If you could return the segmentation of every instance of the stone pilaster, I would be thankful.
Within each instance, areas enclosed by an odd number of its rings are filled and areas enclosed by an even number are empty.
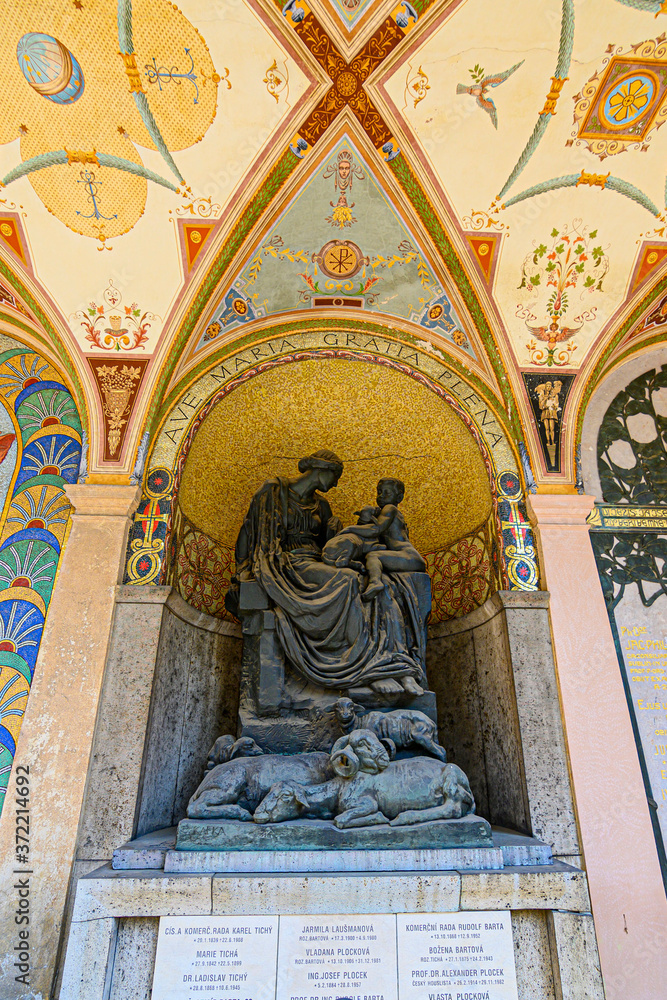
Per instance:
[[[115,589],[121,576],[131,518],[140,497],[139,487],[110,485],[68,485],[65,490],[72,505],[72,521],[47,618],[14,765],[30,768],[30,936],[31,970],[29,990],[17,989],[12,955],[18,929],[14,921],[17,898],[14,882],[15,790],[13,774],[0,824],[0,996],[50,996],[71,867],[73,862],[98,705],[114,609]]]
[[[536,530],[544,586],[550,591],[552,630],[562,707],[582,843],[587,871],[607,1000],[654,1000],[658,984],[667,980],[667,953],[664,948],[664,929],[667,924],[667,906],[640,768],[615,648],[586,521],[595,499],[590,496],[537,494],[528,498],[528,511]]]

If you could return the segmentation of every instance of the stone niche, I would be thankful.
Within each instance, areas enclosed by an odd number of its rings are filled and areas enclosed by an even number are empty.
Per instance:
[[[580,870],[580,857],[550,640],[547,593],[497,592],[469,614],[429,627],[428,677],[437,698],[440,741],[451,759],[467,771],[480,813],[496,827],[531,835],[548,846],[547,855],[519,865],[509,852],[503,870],[491,871],[394,872],[347,874],[170,874],[162,869],[175,831],[149,841],[153,851],[143,851],[142,870],[113,870],[109,861],[123,843],[178,823],[199,780],[209,748],[220,732],[235,731],[242,648],[241,627],[194,610],[170,587],[139,588],[121,585],[117,591],[117,605],[82,819],[70,902],[60,999],[69,1000],[108,996],[112,1000],[149,1000],[160,916],[184,914],[429,912],[511,910],[519,998],[553,1000],[603,997],[585,872]]]
[[[331,361],[282,367],[241,385],[213,408],[200,427],[186,460],[173,512],[170,558],[164,586],[119,586],[83,808],[64,941],[68,943],[60,998],[149,998],[159,915],[294,913],[437,912],[448,910],[511,910],[520,997],[549,1000],[602,997],[590,903],[580,854],[551,643],[547,592],[502,591],[492,555],[497,542],[488,471],[473,435],[453,410],[410,378],[377,366]],[[426,559],[435,597],[427,644],[428,687],[435,693],[440,744],[469,777],[479,813],[496,828],[499,870],[479,872],[461,863],[446,871],[339,871],[325,875],[302,867],[281,873],[168,873],[165,860],[174,843],[174,829],[201,779],[212,743],[225,732],[236,736],[243,646],[241,627],[224,609],[223,597],[232,567],[232,546],[252,494],[269,476],[291,474],[299,457],[326,446],[344,458],[346,473],[327,499],[346,525],[385,474],[399,477],[407,484],[403,508],[413,542]],[[461,541],[476,567],[463,587],[445,587],[463,565]],[[540,841],[533,854],[516,851],[512,831]],[[144,837],[138,849],[122,846]]]

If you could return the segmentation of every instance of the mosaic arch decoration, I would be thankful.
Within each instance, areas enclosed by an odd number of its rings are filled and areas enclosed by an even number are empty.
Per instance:
[[[339,360],[384,366],[411,378],[452,407],[465,424],[481,452],[491,490],[492,510],[488,523],[480,525],[466,538],[428,556],[435,594],[442,594],[439,613],[442,618],[465,613],[489,596],[480,580],[482,573],[492,589],[536,590],[538,586],[537,558],[532,530],[526,511],[524,487],[514,451],[504,427],[496,413],[455,370],[427,352],[385,336],[309,331],[278,336],[236,351],[230,346],[228,355],[214,359],[206,373],[196,378],[164,415],[153,444],[144,480],[144,489],[129,540],[125,583],[137,585],[162,583],[169,570],[182,556],[188,557],[181,566],[191,578],[187,598],[208,612],[222,613],[221,596],[231,570],[231,555],[215,545],[174,504],[190,447],[205,417],[219,401],[252,378],[281,366],[321,359]],[[457,595],[451,590],[455,563],[465,567],[472,582]]]
[[[77,16],[46,9],[36,0],[20,0],[7,10],[0,45],[6,91],[0,112],[0,143],[5,144],[20,138],[20,161],[0,179],[3,186],[27,176],[46,209],[76,233],[104,241],[131,230],[145,209],[148,181],[178,193],[186,182],[171,153],[188,148],[201,139],[215,117],[219,77],[202,37],[176,6],[164,0],[145,0],[135,12],[131,1],[100,0],[93,11],[82,5]],[[158,150],[168,175],[144,167],[136,146]],[[47,21],[52,35],[43,31]]]
[[[82,425],[71,392],[54,366],[33,350],[2,335],[0,342],[0,488],[3,506],[0,524],[0,804],[1,808],[28,699],[44,625],[67,532],[71,509],[63,487],[77,481],[82,451]]]

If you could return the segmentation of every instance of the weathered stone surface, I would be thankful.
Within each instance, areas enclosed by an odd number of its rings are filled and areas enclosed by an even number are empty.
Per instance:
[[[518,994],[521,1000],[555,1000],[554,982],[546,917],[544,912],[526,910],[512,911],[512,926]]]
[[[571,790],[548,617],[549,595],[545,592],[532,593],[501,591],[464,617],[430,627],[427,654],[430,682],[438,696],[440,736],[450,759],[459,764],[467,774],[477,801],[478,811],[495,823],[527,831],[552,845],[557,854],[580,854]]]
[[[154,869],[163,870],[166,853],[175,848],[177,827],[172,827],[146,834],[117,848],[113,853],[112,866],[114,870]]]
[[[493,845],[502,848],[504,866],[545,865],[550,865],[553,860],[552,851],[549,845],[538,840],[508,831],[493,829]]]
[[[441,912],[458,909],[460,890],[460,877],[458,873],[427,874],[413,873],[397,875],[350,874],[299,876],[284,875],[246,876],[213,875],[213,914],[221,913],[344,914],[407,912]]]
[[[107,917],[176,915],[183,914],[197,915],[211,913],[211,876],[167,875],[161,872],[115,872],[108,865],[79,880],[72,920],[90,920]]]
[[[593,917],[589,914],[554,912],[548,915],[548,924],[557,996],[558,1000],[604,1000],[605,994],[602,981]],[[663,986],[656,979],[656,1000]],[[629,999],[633,996],[631,987],[627,995]]]
[[[165,603],[171,587],[151,588],[154,602],[120,600],[129,589],[135,596],[142,588],[118,587],[112,636],[106,666],[77,848],[78,860],[106,859],[123,839],[129,839],[133,835],[137,800],[140,790],[145,741],[158,645]]]
[[[513,869],[507,867],[502,871],[461,872],[461,910],[524,909],[561,909],[579,912],[589,912],[590,904],[585,873],[561,864],[556,863],[547,868],[527,866]]]
[[[144,771],[136,831],[138,835],[157,828],[167,827],[173,824],[174,797],[178,778],[180,754],[173,752],[175,747],[180,747],[183,725],[183,706],[186,700],[190,628],[174,616],[165,614],[160,637],[157,668],[152,693],[151,717],[146,736],[146,747],[144,759]]]
[[[79,879],[99,867],[100,861],[74,861],[72,869],[69,889],[63,919],[60,956],[57,969],[55,983],[55,995],[59,996],[63,975],[66,946],[69,939],[77,884]]]
[[[158,662],[152,696],[151,716],[145,742],[144,775],[136,828],[137,835],[171,826],[184,816],[188,800],[201,780],[208,753],[216,738],[224,733],[235,734],[241,650],[241,640],[212,628],[203,628],[174,613],[171,597],[163,622],[157,658]]]
[[[350,870],[349,866],[354,863],[354,850],[339,854],[333,851],[297,852],[295,857],[291,852],[226,852],[229,857],[205,860],[203,851],[199,851],[191,862],[179,862],[177,856],[171,856],[166,871],[279,871]],[[173,827],[142,836],[114,850],[112,865],[114,870],[131,870],[164,869],[166,855],[175,849],[177,828]],[[492,833],[493,847],[502,851],[502,863],[507,866],[548,865],[552,862],[551,848],[538,840],[508,831],[494,829]],[[440,863],[422,860],[438,853],[422,851],[409,855],[408,865],[422,871],[429,866],[442,870],[446,868],[457,869],[464,867],[484,868],[483,864],[464,864],[457,860],[465,850],[467,859],[477,856],[482,849],[469,848],[457,849],[450,848],[445,851]],[[367,870],[377,870],[382,855],[390,852],[374,852],[380,860],[373,862]],[[391,865],[387,858],[383,864]],[[86,873],[93,869],[88,866]],[[203,866],[195,869],[196,864]]]
[[[154,917],[139,918],[123,918],[118,921],[118,929],[109,1000],[150,1000],[160,918]]]
[[[90,1000],[104,995],[109,967],[110,954],[116,933],[116,921],[111,918],[93,920],[73,921],[71,925],[60,994],[61,1000]]]
[[[497,869],[503,866],[503,855],[500,849],[491,847],[481,848],[462,847],[443,850],[356,850],[228,851],[168,851],[165,862],[165,872],[225,872],[229,873],[326,872],[432,871],[470,869]]]
[[[496,596],[504,604],[522,751],[522,763],[526,788],[530,828],[533,835],[551,843],[556,853],[579,853],[578,835],[569,774],[547,607],[536,606],[535,602],[517,601],[514,594],[511,603],[507,603],[507,591]],[[549,595],[541,593],[543,601]]]
[[[212,850],[261,851],[360,850],[440,849],[448,847],[492,847],[491,828],[487,821],[472,814],[461,819],[437,821],[396,827],[381,825],[338,830],[331,821],[311,820],[299,820],[280,823],[262,824],[229,820],[182,820],[178,827],[177,850],[185,851]]]
[[[489,798],[488,817],[492,823],[530,833],[528,798],[523,776],[523,766],[519,719],[512,677],[512,668],[505,615],[499,614],[477,628],[474,633],[474,649],[479,693],[481,728],[484,747],[484,757]]]
[[[426,655],[429,684],[436,694],[440,742],[447,750],[447,759],[459,765],[467,775],[475,798],[478,813],[488,817],[488,792],[480,718],[479,694],[474,656],[474,645],[472,632],[468,630],[448,637],[429,639]]]

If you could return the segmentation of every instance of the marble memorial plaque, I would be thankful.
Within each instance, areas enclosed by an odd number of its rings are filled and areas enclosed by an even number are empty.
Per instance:
[[[275,916],[181,916],[177,917],[161,917],[153,981],[152,1000],[275,1000],[276,964],[279,918]]]
[[[397,914],[399,998],[403,1000],[518,1000],[510,912],[469,911],[437,914]]]
[[[394,915],[366,914],[333,916],[282,916],[280,922],[277,996],[282,1000],[397,1000],[396,953],[396,924]]]
[[[628,586],[613,613],[616,621],[617,643],[635,725],[635,732],[643,757],[644,769],[651,796],[657,803],[657,811],[663,842],[667,844],[667,638],[664,618],[656,610],[658,605],[648,608],[643,605],[636,587]]]

